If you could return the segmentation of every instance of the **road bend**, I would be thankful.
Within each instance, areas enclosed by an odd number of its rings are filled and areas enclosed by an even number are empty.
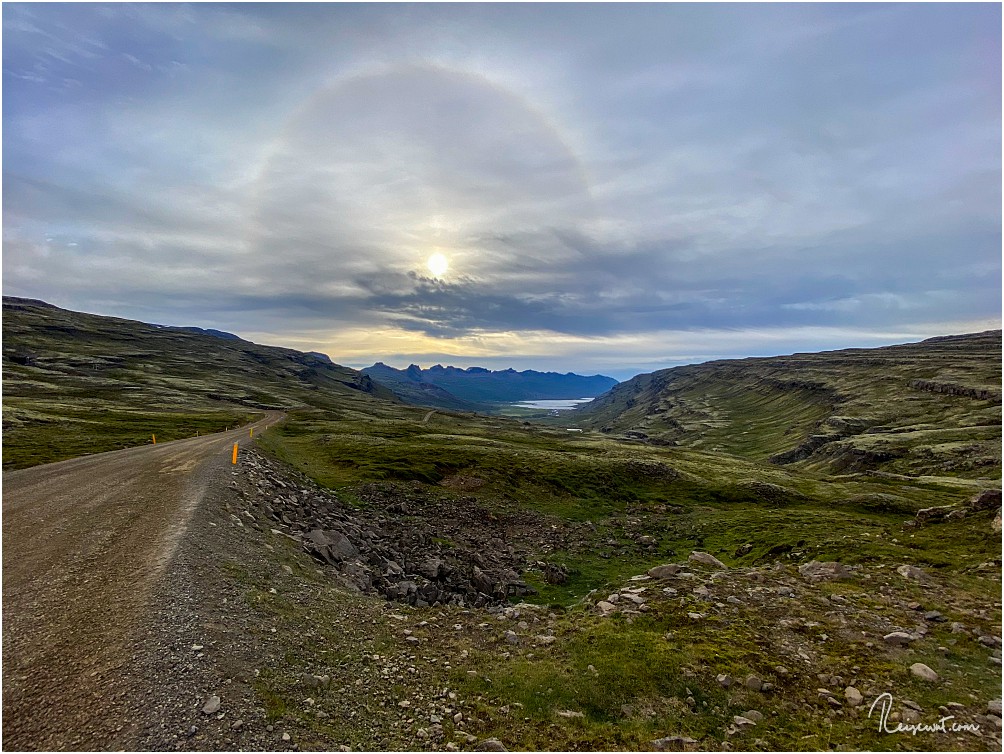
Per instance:
[[[233,443],[249,444],[250,426],[259,431],[284,416],[278,412],[270,412],[254,424],[226,432],[92,455],[3,474],[2,525],[2,606],[3,696],[2,745],[4,750],[97,750],[108,746],[92,722],[107,715],[130,682],[120,671],[129,663],[128,642],[148,609],[153,587],[165,569],[191,517],[220,468],[230,464]],[[107,731],[110,721],[103,719],[101,728]]]

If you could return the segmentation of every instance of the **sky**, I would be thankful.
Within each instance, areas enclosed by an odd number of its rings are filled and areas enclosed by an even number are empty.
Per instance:
[[[3,3],[3,294],[43,299],[65,308],[158,323],[229,330],[256,342],[322,352],[346,366],[436,364],[607,374],[619,379],[665,367],[714,359],[884,345],[1001,327],[1001,5],[989,4],[39,4]]]

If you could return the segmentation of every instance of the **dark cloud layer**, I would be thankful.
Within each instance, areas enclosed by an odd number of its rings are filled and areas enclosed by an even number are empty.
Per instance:
[[[329,354],[348,363],[425,360],[629,373],[695,359],[885,342],[996,325],[1000,315],[1001,180],[1000,7],[991,5],[48,5],[4,4],[4,293],[46,298],[65,306],[162,322],[211,326]],[[434,252],[450,260],[449,272],[435,280],[424,262]]]

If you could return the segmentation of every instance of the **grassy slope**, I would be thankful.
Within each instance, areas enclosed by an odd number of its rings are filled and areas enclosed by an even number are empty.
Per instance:
[[[654,441],[710,449],[761,461],[804,446],[803,457],[775,459],[825,473],[871,470],[905,474],[934,474],[973,479],[995,479],[1001,475],[1001,375],[1001,332],[996,331],[878,349],[858,349],[781,357],[715,362],[666,370],[633,378],[573,415],[575,424],[617,434],[632,431],[645,433]],[[987,391],[989,398],[944,394],[921,388],[917,381]],[[826,441],[803,445],[813,436]]]
[[[355,371],[298,352],[130,321],[71,312],[37,302],[5,297],[3,315],[3,467],[12,469],[148,442],[154,433],[162,441],[223,429],[244,421],[262,407],[326,406],[373,401],[374,397],[392,398],[391,394]]]
[[[966,500],[975,488],[945,479],[913,480],[868,476],[830,478],[707,451],[620,443],[598,433],[574,434],[497,418],[434,415],[426,423],[420,410],[383,407],[376,412],[299,412],[261,438],[263,446],[353,502],[357,485],[376,480],[424,488],[430,494],[474,498],[481,504],[508,512],[528,508],[545,514],[551,531],[564,532],[563,546],[540,544],[530,558],[566,567],[571,577],[562,585],[549,584],[533,565],[525,576],[541,592],[520,613],[528,628],[475,611],[444,608],[417,610],[395,605],[418,644],[405,644],[403,635],[386,634],[386,643],[414,656],[453,664],[446,674],[437,666],[428,679],[459,692],[471,734],[498,737],[515,748],[577,750],[637,749],[666,734],[690,735],[708,749],[720,747],[733,716],[757,708],[768,717],[754,732],[733,737],[733,746],[744,749],[971,749],[986,746],[964,736],[908,737],[879,734],[863,708],[835,710],[817,691],[829,686],[842,698],[843,684],[857,684],[870,699],[886,688],[923,706],[926,720],[949,700],[975,707],[1000,694],[999,671],[972,634],[953,635],[942,622],[913,650],[885,648],[882,634],[923,621],[911,601],[983,631],[1000,631],[1000,537],[989,532],[990,511],[954,523],[917,528],[903,525],[917,508]],[[656,564],[683,561],[695,548],[711,552],[732,567],[723,578],[676,582],[680,595],[668,599],[649,581],[648,613],[602,619],[590,608],[594,599],[632,584],[626,580]],[[813,559],[842,561],[857,569],[852,580],[812,585],[797,575],[796,566]],[[778,686],[771,695],[721,687],[714,678],[723,672],[740,679],[754,672]],[[262,689],[293,708],[302,692],[279,676]],[[945,681],[935,686],[911,678],[908,665],[919,660],[937,669]],[[893,571],[902,562],[920,566],[930,574],[924,585],[907,581]],[[692,596],[692,587],[708,584],[723,610]],[[532,635],[546,631],[558,637],[553,646],[537,647]],[[792,584],[796,597],[786,600],[773,593],[778,584]],[[312,745],[322,749],[338,726],[317,733]],[[501,637],[507,628],[521,635],[515,646]],[[408,748],[426,748],[427,740],[412,738]],[[297,661],[310,665],[324,658],[300,655]],[[409,729],[416,730],[426,722],[417,716]],[[453,491],[460,479],[477,482]],[[741,600],[736,606],[724,602],[727,594]]]

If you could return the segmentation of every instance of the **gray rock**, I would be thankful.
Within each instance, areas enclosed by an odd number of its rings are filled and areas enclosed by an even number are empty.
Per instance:
[[[443,566],[443,561],[438,558],[428,558],[420,564],[416,570],[418,574],[430,580],[435,580],[440,577]]]
[[[681,566],[677,564],[666,564],[651,568],[646,574],[649,576],[656,579],[664,579],[673,577],[681,570]]]
[[[475,751],[502,752],[510,751],[496,738],[489,738],[478,743],[474,748]]]
[[[728,688],[732,685],[734,681],[732,677],[726,674],[719,674],[716,679],[719,684],[724,688]]]
[[[653,751],[691,751],[696,750],[697,740],[688,737],[675,735],[649,741]]]
[[[304,546],[311,552],[334,564],[358,556],[360,552],[345,535],[337,531],[329,530],[314,529],[305,536]]]
[[[898,646],[904,646],[915,640],[914,636],[906,632],[901,631],[897,631],[886,634],[883,638],[886,643]]]
[[[388,598],[394,600],[402,599],[414,594],[417,592],[417,585],[411,581],[403,581],[390,585],[385,591]]]
[[[751,675],[746,678],[744,684],[746,688],[752,691],[760,691],[763,686],[763,681],[757,675]]]
[[[968,507],[973,511],[989,510],[995,507],[1000,509],[1002,502],[1002,490],[989,489],[983,491],[978,494],[968,502]]]
[[[860,705],[863,700],[863,696],[859,690],[852,686],[845,687],[844,696],[849,706],[856,707]]]
[[[763,713],[757,710],[749,710],[743,713],[743,717],[747,718],[755,723],[759,723],[763,721],[764,717]]]
[[[904,578],[915,580],[923,580],[927,577],[923,570],[915,566],[906,564],[900,566],[896,569],[897,573]]]
[[[740,730],[745,730],[754,727],[757,723],[749,719],[744,716],[737,716],[739,715],[733,717],[733,721],[736,727]]]
[[[727,566],[715,557],[706,552],[698,551],[693,551],[688,558],[688,561],[721,569],[727,569]]]
[[[617,607],[609,602],[605,601],[601,601],[596,604],[597,609],[605,616],[617,611],[618,609]]]
[[[798,567],[800,575],[805,578],[816,581],[838,579],[850,578],[852,574],[843,564],[835,561],[821,562],[813,560]]]
[[[1002,715],[1002,699],[992,700],[993,701],[988,702],[987,709],[987,714],[997,716],[999,719]]]
[[[925,664],[921,663],[915,663],[909,667],[911,674],[924,680],[933,682],[938,680],[939,676],[935,671]]]
[[[213,714],[220,710],[221,704],[220,696],[212,695],[206,699],[202,708],[202,712],[205,714]]]
[[[480,592],[484,594],[491,594],[494,590],[494,582],[480,567],[474,566],[470,580],[471,584]]]
[[[955,506],[950,505],[948,506],[940,506],[925,508],[917,511],[916,516],[917,522],[921,524],[943,521],[951,514],[960,510]]]

